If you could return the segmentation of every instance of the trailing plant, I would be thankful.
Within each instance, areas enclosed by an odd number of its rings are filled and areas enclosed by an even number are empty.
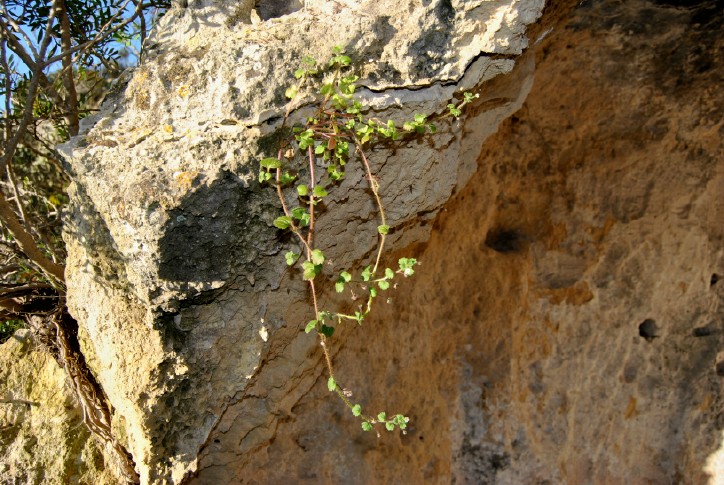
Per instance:
[[[392,287],[397,279],[414,275],[418,260],[410,257],[399,258],[396,267],[381,267],[386,238],[392,230],[388,222],[380,192],[380,184],[368,155],[373,145],[396,141],[404,137],[432,134],[437,130],[429,115],[418,114],[398,127],[394,120],[383,120],[367,115],[369,109],[355,95],[358,78],[351,67],[351,59],[341,47],[335,47],[326,65],[309,56],[302,58],[302,66],[294,72],[297,83],[286,90],[286,96],[292,101],[303,90],[316,82],[322,82],[314,94],[316,109],[303,125],[293,127],[290,137],[282,141],[275,156],[262,159],[260,163],[259,182],[275,188],[283,213],[272,222],[278,229],[291,232],[299,243],[299,252],[289,251],[285,254],[286,265],[300,267],[303,279],[308,283],[315,315],[305,326],[305,333],[316,332],[324,354],[324,359],[329,376],[327,383],[329,391],[335,392],[354,415],[360,419],[363,430],[369,431],[380,425],[391,431],[398,427],[404,433],[410,418],[401,414],[388,415],[385,411],[374,414],[363,412],[362,406],[352,400],[353,393],[339,384],[328,347],[337,326],[345,322],[361,324],[371,313],[375,300]],[[341,268],[336,274],[335,289],[337,293],[347,293],[354,299],[363,301],[351,313],[320,308],[319,281],[327,258],[315,240],[316,223],[324,200],[345,176],[347,165],[352,162],[360,163],[376,206],[378,218],[376,250],[372,261],[359,272]],[[448,104],[447,114],[438,117],[459,117],[463,107],[479,95],[465,92],[462,100]],[[293,105],[290,101],[287,111],[287,117]]]

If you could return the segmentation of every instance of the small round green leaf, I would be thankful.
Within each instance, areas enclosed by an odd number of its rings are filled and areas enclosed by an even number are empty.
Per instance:
[[[309,261],[302,262],[303,274],[303,280],[309,281],[313,280],[316,276],[316,275],[320,273],[322,269],[322,265],[316,265]]]
[[[288,172],[284,172],[281,176],[280,179],[280,183],[283,185],[293,182],[295,180],[296,176]]]
[[[357,404],[355,404],[352,409],[352,412],[354,416],[360,416],[361,414],[361,405]]]
[[[372,275],[371,272],[371,266],[367,266],[363,271],[361,274],[362,279],[366,282],[369,281]]]
[[[371,431],[373,428],[372,424],[366,421],[362,423],[362,429],[365,431]]]
[[[272,158],[266,158],[260,161],[260,165],[265,168],[269,169],[273,169],[281,167],[281,161],[276,158],[270,157]]]
[[[288,88],[287,88],[285,92],[285,96],[290,99],[292,99],[297,96],[298,90],[297,86],[292,86]]]
[[[378,229],[379,234],[385,235],[389,233],[390,226],[388,225],[380,225],[379,224]]]
[[[378,421],[383,422],[386,420],[386,413],[384,412],[380,412],[377,417]]]
[[[297,191],[299,196],[307,196],[309,192],[308,187],[308,186],[303,184],[297,186]]]
[[[309,333],[317,327],[318,321],[316,320],[312,320],[306,325],[305,329],[305,333]]]
[[[285,216],[280,216],[275,219],[273,223],[277,228],[282,229],[286,229],[290,227],[292,221],[291,217]]]
[[[328,195],[328,191],[323,187],[319,185],[318,185],[314,187],[314,189],[313,193],[315,197],[324,197]]]
[[[285,257],[286,263],[287,265],[292,266],[297,261],[300,256],[300,255],[291,251],[285,253]]]
[[[324,263],[325,259],[325,258],[322,251],[318,249],[316,249],[311,252],[311,260],[314,265],[320,265]]]
[[[333,377],[329,377],[328,382],[328,387],[329,391],[333,392],[337,389],[337,385]]]

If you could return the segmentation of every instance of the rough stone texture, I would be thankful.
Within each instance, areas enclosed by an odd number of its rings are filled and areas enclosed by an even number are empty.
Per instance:
[[[65,383],[65,373],[51,356],[41,349],[36,348],[27,330],[21,330],[0,347],[0,482],[4,484],[87,484],[110,485],[118,482],[110,472],[102,448],[96,440],[92,439],[84,425],[72,391]]]
[[[486,2],[419,2],[427,11],[402,12],[376,23],[376,3],[306,1],[307,9],[260,24],[253,11],[236,12],[241,23],[224,27],[230,14],[211,1],[167,17],[177,27],[159,31],[147,62],[121,85],[87,136],[66,149],[75,180],[69,230],[71,305],[82,326],[84,348],[115,409],[115,429],[129,444],[146,483],[177,482],[190,469],[186,483],[398,483],[595,484],[724,483],[724,153],[722,147],[722,10],[715,2],[561,2],[548,6],[542,22],[529,30],[530,50],[512,62],[526,43],[515,22],[495,31],[521,42],[494,57],[445,53],[425,63],[435,72],[416,72],[415,56],[403,56],[416,22],[435,32],[447,4],[460,16],[495,11],[505,21],[517,6]],[[439,109],[456,87],[430,81],[439,75],[482,92],[462,125],[442,128],[432,147],[416,144],[377,158],[398,236],[389,259],[411,254],[424,262],[416,277],[404,282],[363,328],[344,328],[335,336],[336,372],[366,409],[407,413],[413,420],[408,435],[360,433],[359,424],[326,389],[321,353],[314,340],[300,331],[310,312],[303,285],[284,272],[278,257],[284,246],[268,223],[277,214],[274,201],[254,188],[251,159],[261,152],[257,139],[273,132],[279,107],[270,86],[284,86],[298,37],[320,53],[339,41],[330,28],[307,32],[317,15],[321,22],[338,22],[356,52],[378,44],[364,68],[380,90],[364,93],[392,116]],[[328,250],[341,264],[363,260],[369,250],[364,231],[374,229],[358,174],[349,173],[347,213],[330,203],[327,239],[340,241]],[[279,8],[298,9],[296,2],[269,2]],[[399,32],[399,49],[385,48]]]
[[[358,2],[306,2],[306,8],[263,22],[250,2],[189,2],[188,8],[170,10],[149,42],[143,65],[122,79],[104,104],[102,112],[85,123],[85,132],[63,148],[73,180],[67,225],[69,308],[81,324],[81,346],[114,408],[114,430],[133,455],[144,483],[177,483],[195,467],[200,449],[217,462],[243,454],[268,440],[266,432],[254,432],[261,422],[272,427],[290,405],[311,387],[320,371],[315,341],[299,331],[310,311],[303,282],[287,273],[280,252],[288,245],[271,223],[280,211],[272,193],[255,183],[258,159],[275,153],[274,140],[284,112],[284,91],[293,81],[293,71],[306,53],[325,60],[335,44],[344,46],[360,69],[367,88],[359,92],[382,116],[402,120],[416,112],[439,113],[459,89],[478,89],[486,81],[511,70],[526,45],[525,26],[541,15],[541,0],[472,1],[418,0],[405,3],[369,0]],[[426,240],[431,228],[418,223],[431,219],[460,183],[472,175],[479,147],[463,138],[459,127],[445,122],[431,142],[419,140],[374,153],[371,159],[380,177],[391,226],[411,228],[389,239],[392,248]],[[329,199],[317,239],[332,242],[324,253],[342,267],[362,263],[374,247],[377,223],[361,168],[350,169],[340,189]],[[511,82],[482,96],[492,105],[474,117],[482,135],[493,132],[497,123],[519,108],[530,86],[532,67],[529,62]],[[220,430],[234,430],[236,442],[213,453],[208,445]],[[257,2],[263,16],[299,8],[292,2]],[[253,375],[261,368],[268,368],[255,382],[269,382],[270,397],[247,392]],[[304,119],[306,97],[302,96],[291,119]],[[287,349],[276,365],[267,365],[280,348]]]
[[[722,148],[722,11],[711,2],[689,8],[635,1],[586,3],[556,23],[557,11],[547,12],[531,39],[546,37],[530,49],[537,62],[534,85],[522,109],[505,122],[481,149],[478,172],[443,209],[427,245],[407,248],[424,262],[417,276],[398,288],[394,301],[361,329],[354,329],[336,358],[336,371],[367,407],[409,413],[414,426],[406,436],[353,434],[357,422],[328,395],[321,375],[315,388],[290,406],[280,425],[269,430],[269,444],[227,467],[250,483],[281,483],[291,476],[299,483],[627,484],[724,484],[724,152]],[[198,483],[213,483],[221,474],[201,459]],[[259,394],[271,382],[259,382]]]

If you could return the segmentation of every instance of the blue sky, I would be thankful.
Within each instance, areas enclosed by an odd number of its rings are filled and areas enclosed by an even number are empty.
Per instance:
[[[130,48],[126,48],[126,46],[117,42],[113,42],[109,45],[119,51],[128,51],[128,56],[122,59],[121,63],[123,67],[135,65],[138,61],[137,53],[140,52],[140,39],[134,39],[130,44]],[[21,74],[27,74],[30,70],[8,48],[8,58],[13,60],[15,64],[14,69]],[[28,38],[37,46],[41,40],[38,37],[38,31],[32,31],[26,27],[22,30]],[[47,75],[60,68],[60,61],[47,67],[44,71]],[[5,95],[0,93],[0,112],[5,112]],[[18,15],[17,7],[8,7],[9,13],[14,16]],[[27,49],[27,43],[23,38],[23,36],[19,36],[22,43]],[[128,16],[132,11],[132,9],[127,8]],[[150,25],[150,20],[147,15],[147,21]],[[2,76],[2,81],[4,85],[4,76]]]

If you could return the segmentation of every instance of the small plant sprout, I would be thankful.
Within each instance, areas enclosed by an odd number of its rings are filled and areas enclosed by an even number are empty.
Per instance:
[[[455,118],[459,118],[462,113],[462,108],[466,105],[470,103],[475,99],[479,98],[479,93],[474,94],[469,92],[463,92],[463,100],[457,104],[451,103],[447,105],[449,115]]]
[[[316,110],[304,125],[293,127],[290,137],[281,143],[276,156],[260,160],[259,183],[274,187],[283,213],[272,222],[278,229],[291,232],[299,245],[299,251],[290,250],[283,255],[289,267],[299,267],[303,278],[309,286],[315,316],[306,323],[305,333],[317,332],[328,373],[327,388],[337,394],[354,416],[360,419],[363,430],[370,431],[380,426],[391,432],[396,428],[404,433],[410,419],[402,414],[388,415],[384,412],[366,415],[361,404],[352,402],[353,392],[341,387],[334,371],[329,349],[330,340],[337,326],[349,321],[360,325],[369,316],[376,298],[396,286],[399,279],[412,276],[418,263],[415,258],[400,258],[395,267],[383,267],[381,262],[387,236],[395,230],[388,222],[380,194],[380,187],[368,155],[374,144],[437,132],[428,115],[415,114],[412,120],[404,122],[400,131],[393,120],[382,120],[366,116],[368,108],[354,97],[358,77],[351,72],[352,60],[341,47],[335,47],[329,62],[321,63],[306,55],[301,61],[302,66],[293,73],[297,83],[285,92],[292,101],[310,80],[320,82],[316,95]],[[348,163],[360,163],[377,210],[376,248],[372,262],[360,270],[340,269],[332,276],[336,293],[348,295],[359,304],[350,312],[321,309],[317,283],[330,263],[314,238],[318,213],[324,209],[323,201],[345,176]],[[464,92],[462,101],[448,105],[448,112],[437,118],[460,117],[463,107],[479,96]],[[287,117],[291,108],[291,101],[287,108]]]

